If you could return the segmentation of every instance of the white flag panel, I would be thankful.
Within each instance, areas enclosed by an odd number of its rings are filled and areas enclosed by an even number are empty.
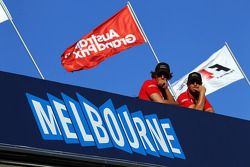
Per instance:
[[[211,56],[204,62],[192,71],[198,72],[201,74],[202,78],[203,84],[206,88],[206,95],[207,95],[215,91],[232,83],[236,81],[244,78],[244,77],[241,72],[234,60],[230,52],[226,46],[225,46],[216,52]],[[172,86],[177,96],[178,96],[183,92],[187,90],[187,84],[186,86],[187,78],[189,73],[183,77],[179,80],[173,83]]]
[[[5,21],[8,20],[8,17],[5,12],[3,8],[3,6],[5,6],[2,0],[0,0],[0,23]]]

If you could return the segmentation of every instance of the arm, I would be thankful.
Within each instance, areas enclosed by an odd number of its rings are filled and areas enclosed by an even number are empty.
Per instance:
[[[167,86],[165,89],[165,94],[166,92],[167,99],[165,99],[166,103],[166,104],[170,104],[179,105],[178,102],[176,102],[174,98],[168,88]]]
[[[150,99],[151,97],[152,101],[162,103],[164,103],[164,99],[162,97],[159,93],[152,93],[150,96]]]
[[[179,105],[174,99],[169,90],[166,88],[165,91],[166,91],[166,95],[168,99],[163,99],[161,95],[158,93],[152,93],[150,96],[151,99],[155,102],[157,102],[165,104],[170,104]]]
[[[189,104],[188,108],[190,108],[203,111],[205,103],[205,91],[206,91],[205,87],[201,85],[200,87],[199,85],[199,87],[195,89],[198,93],[199,91],[199,96],[197,100],[197,102],[195,105],[192,101],[192,104]]]
[[[205,96],[206,88],[204,86],[200,85],[197,90],[198,93],[199,91],[199,97],[197,103],[195,104],[194,109],[201,110],[205,109],[204,108],[205,102]]]
[[[214,112],[215,112],[212,106],[208,100],[206,99],[204,106],[204,111],[213,113]]]
[[[209,112],[214,113],[214,109],[211,107],[205,110],[205,111]]]

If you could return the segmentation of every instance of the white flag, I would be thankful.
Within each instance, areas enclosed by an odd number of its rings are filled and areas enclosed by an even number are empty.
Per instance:
[[[9,15],[10,16],[9,12],[8,12],[7,8],[2,0],[0,0],[0,23],[5,21],[9,19],[6,13],[6,11]]]
[[[215,91],[232,83],[236,81],[244,78],[244,77],[237,65],[230,52],[227,47],[226,45],[216,52],[204,62],[192,71],[193,72],[198,72],[201,74],[202,78],[203,85],[206,87],[206,95],[207,95]],[[187,74],[179,80],[173,83],[172,87],[175,92],[177,97],[183,92],[187,90],[187,84],[188,74]]]

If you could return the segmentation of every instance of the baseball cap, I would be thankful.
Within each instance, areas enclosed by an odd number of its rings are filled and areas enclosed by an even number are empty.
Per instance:
[[[200,73],[196,72],[193,72],[189,74],[188,79],[188,83],[191,83],[195,81],[199,84],[202,84],[202,78]]]
[[[164,74],[168,76],[169,76],[170,72],[170,68],[168,64],[163,62],[159,63],[158,63],[155,69],[155,72],[158,74]]]

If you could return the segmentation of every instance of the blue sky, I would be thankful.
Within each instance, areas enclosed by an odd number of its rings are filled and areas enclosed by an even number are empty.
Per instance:
[[[47,80],[101,90],[133,97],[137,96],[142,84],[146,79],[150,79],[150,71],[152,71],[157,63],[148,45],[144,44],[137,46],[122,52],[106,60],[94,68],[71,73],[65,71],[60,62],[60,57],[65,49],[118,11],[126,5],[127,1],[123,0],[50,0],[37,1],[27,0],[18,1],[14,0],[4,0],[12,16],[14,21],[32,54],[42,73]],[[150,0],[145,1],[131,0],[132,5],[159,59],[170,64],[173,77],[170,83],[174,82],[206,60],[210,55],[222,47],[225,41],[228,43],[246,75],[250,78],[250,18],[250,1],[246,0],[214,0],[206,1],[194,0],[184,1]],[[6,21],[0,25],[0,43],[1,57],[0,70],[40,78],[39,74],[30,59],[10,22]],[[248,106],[250,98],[250,88],[245,80],[240,80],[207,96],[214,108],[216,113],[244,119],[250,120],[250,110]]]

